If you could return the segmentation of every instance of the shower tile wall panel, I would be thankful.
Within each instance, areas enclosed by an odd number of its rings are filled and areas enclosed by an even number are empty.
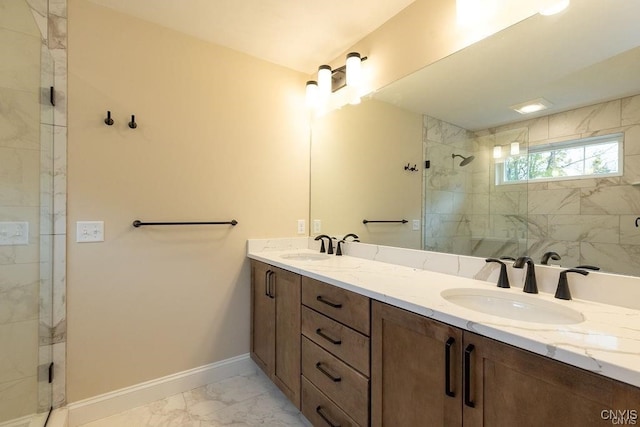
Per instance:
[[[560,113],[472,133],[429,116],[424,116],[423,144],[425,159],[431,161],[431,167],[424,172],[425,214],[424,248],[430,250],[481,256],[494,256],[528,254],[538,260],[545,251],[553,250],[562,255],[562,265],[596,264],[607,270],[634,275],[640,275],[640,232],[634,222],[640,213],[640,94]],[[507,148],[512,141],[533,145],[609,134],[624,133],[624,176],[528,183],[520,185],[496,185],[493,147],[497,144]],[[475,156],[475,161],[464,167],[458,167],[460,159],[451,160],[452,153]],[[462,244],[463,239],[469,239],[469,244]]]

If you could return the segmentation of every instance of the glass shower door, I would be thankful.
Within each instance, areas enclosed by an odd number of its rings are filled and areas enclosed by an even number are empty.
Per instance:
[[[43,426],[51,407],[51,386],[49,382],[49,369],[51,364],[52,276],[53,120],[49,92],[53,79],[52,60],[42,42],[42,36],[30,7],[25,0],[8,0],[0,3],[0,48],[2,63],[0,70],[0,426]]]

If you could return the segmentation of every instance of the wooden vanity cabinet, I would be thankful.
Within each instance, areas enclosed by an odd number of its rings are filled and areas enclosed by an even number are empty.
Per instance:
[[[301,392],[300,379],[300,366],[301,344],[300,338],[301,312],[301,279],[300,275],[251,259],[251,311],[252,315],[250,356],[255,362],[296,406],[300,409],[300,396]]]
[[[372,304],[371,368],[371,423],[372,427],[387,426],[399,427],[404,426],[411,427],[427,425],[447,427],[462,425],[462,405],[461,401],[462,371],[461,361],[462,331],[458,329],[374,300]],[[446,363],[446,351],[449,355],[449,370]]]
[[[365,427],[369,425],[370,365],[370,298],[306,277],[302,277],[302,413],[316,426],[321,427],[342,426]]]
[[[611,420],[602,418],[602,411],[640,410],[640,389],[494,340],[471,333],[383,303],[372,302],[371,406],[373,426],[413,427],[417,425],[510,427],[515,426],[599,426],[612,425]]]

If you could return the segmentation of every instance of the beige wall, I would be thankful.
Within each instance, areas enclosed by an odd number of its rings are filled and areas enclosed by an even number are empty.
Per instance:
[[[344,65],[346,52],[356,51],[368,57],[367,64],[371,74],[370,90],[376,90],[423,67],[433,63],[484,38],[520,21],[535,13],[535,3],[528,0],[496,0],[496,13],[488,20],[479,19],[464,25],[458,25],[456,17],[456,0],[417,0],[350,48],[329,64],[335,67]]]
[[[313,125],[311,199],[311,221],[318,219],[322,221],[322,233],[340,238],[347,233],[356,233],[362,242],[419,249],[421,245],[420,230],[412,230],[411,220],[421,218],[421,203],[422,169],[421,160],[422,116],[370,98],[355,106],[346,106],[316,120]],[[363,219],[376,220],[409,220],[407,224],[362,224]],[[416,165],[419,171],[415,172],[403,170],[407,164]]]
[[[249,271],[245,256],[246,238],[294,236],[297,219],[308,217],[309,179],[309,127],[301,107],[306,76],[98,6],[84,0],[69,0],[69,71],[68,224],[70,228],[68,247],[68,401],[73,402],[105,392],[249,352]],[[238,226],[133,228],[130,223],[137,218],[150,221],[203,220],[239,220]],[[104,220],[106,236],[105,243],[75,244],[75,223],[79,220]],[[102,123],[107,110],[111,110],[116,124],[110,127]],[[136,114],[138,129],[127,128],[129,115]]]

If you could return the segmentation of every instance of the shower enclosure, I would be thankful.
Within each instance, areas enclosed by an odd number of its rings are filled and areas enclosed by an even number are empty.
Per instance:
[[[43,426],[51,407],[51,394],[50,374],[52,355],[52,325],[53,207],[53,98],[51,94],[53,83],[53,62],[46,45],[46,23],[35,21],[43,12],[37,11],[24,0],[3,0],[0,4],[0,50],[1,54],[0,79],[0,426]]]

